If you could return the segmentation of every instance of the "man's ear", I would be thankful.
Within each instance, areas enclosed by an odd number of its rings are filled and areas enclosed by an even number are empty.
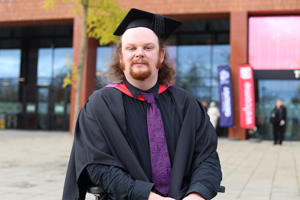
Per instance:
[[[164,60],[165,56],[165,50],[163,47],[160,52],[160,64],[162,64]]]
[[[119,66],[122,71],[126,70],[125,69],[125,65],[124,67],[122,55],[123,54],[119,53]]]
[[[122,55],[119,51],[118,56],[119,54],[118,58],[119,56],[119,62],[121,65],[122,61]]]

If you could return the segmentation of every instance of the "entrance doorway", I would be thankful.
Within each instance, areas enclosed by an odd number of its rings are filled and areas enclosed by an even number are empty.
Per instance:
[[[27,129],[52,130],[67,130],[69,123],[69,104],[70,88],[61,88],[58,92],[56,87],[50,86],[33,86],[29,87],[25,85],[22,90],[22,105],[23,109],[19,116],[18,122],[19,122],[18,128]]]
[[[70,100],[70,88],[62,88],[64,78],[70,70],[67,66],[72,64],[72,44],[73,26],[70,21],[70,25],[38,26],[7,27],[1,29],[0,40],[5,42],[0,42],[0,64],[1,68],[0,79],[0,113],[5,119],[5,129],[30,129],[53,130],[68,130],[69,126]]]
[[[259,135],[264,139],[273,139],[272,130],[272,126],[269,119],[270,119],[271,110],[275,107],[275,102],[277,98],[282,99],[283,103],[287,110],[287,123],[285,135],[285,140],[300,140],[300,80],[275,80],[261,79],[257,81],[257,97],[258,102],[256,102],[256,123],[258,127]]]

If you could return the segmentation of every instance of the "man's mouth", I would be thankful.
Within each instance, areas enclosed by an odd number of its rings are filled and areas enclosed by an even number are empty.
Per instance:
[[[147,64],[147,62],[133,62],[133,64]]]
[[[131,65],[148,65],[148,63],[142,62],[136,62]]]

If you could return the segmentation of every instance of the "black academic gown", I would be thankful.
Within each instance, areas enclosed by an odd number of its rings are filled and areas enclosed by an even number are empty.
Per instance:
[[[85,199],[86,187],[91,184],[85,169],[87,165],[94,163],[118,167],[130,174],[133,179],[144,181],[151,182],[144,172],[135,155],[128,144],[126,139],[123,133],[126,132],[126,123],[121,91],[114,88],[106,87],[94,92],[81,110],[79,116],[76,126],[73,145],[70,158],[64,187],[63,200]],[[168,196],[177,199],[182,199],[187,191],[193,191],[193,188],[199,188],[206,193],[209,199],[213,198],[217,193],[222,177],[219,159],[216,151],[217,145],[217,136],[203,108],[197,99],[185,91],[179,88],[171,86],[168,89],[174,100],[181,122],[181,128],[176,147],[175,155],[173,161],[171,180],[169,188]]]

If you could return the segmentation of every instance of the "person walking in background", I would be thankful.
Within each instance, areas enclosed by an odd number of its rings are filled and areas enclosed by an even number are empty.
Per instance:
[[[284,134],[286,126],[286,109],[281,99],[277,99],[276,101],[276,105],[272,111],[270,120],[273,126],[273,133],[274,145],[278,144],[279,143],[281,145],[284,138]]]
[[[165,49],[162,42],[182,23],[176,20],[159,15],[132,8],[113,34],[121,36],[120,41],[117,45],[115,57],[111,66],[111,80],[119,81],[94,92],[81,110],[77,120],[74,138],[74,142],[70,158],[64,187],[63,200],[84,200],[88,184],[100,186],[104,192],[100,199],[133,200],[165,200],[169,199],[198,200],[211,199],[217,195],[222,177],[220,162],[217,151],[217,135],[209,120],[205,110],[197,98],[180,88],[170,85],[174,82],[175,68],[167,63]]]
[[[209,114],[210,120],[211,122],[215,129],[216,129],[218,122],[218,120],[220,116],[220,112],[216,104],[216,102],[212,101],[209,106],[207,112],[208,116]]]

